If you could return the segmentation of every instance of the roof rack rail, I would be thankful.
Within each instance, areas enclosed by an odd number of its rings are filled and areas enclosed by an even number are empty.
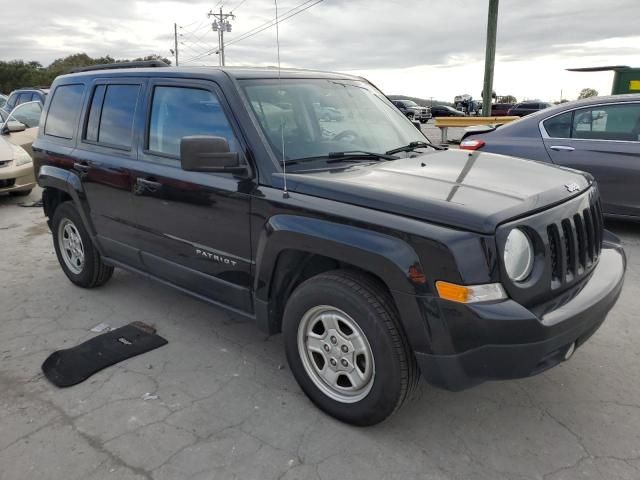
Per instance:
[[[70,70],[69,73],[75,73],[98,70],[103,70],[127,68],[138,68],[161,67],[169,67],[168,64],[160,60],[151,60],[147,61],[142,61],[120,62],[105,64],[99,64],[82,67],[77,67]]]
[[[29,86],[21,87],[18,89],[15,90],[38,90],[49,89],[50,87],[49,85],[45,86],[41,85],[36,85],[38,86]]]

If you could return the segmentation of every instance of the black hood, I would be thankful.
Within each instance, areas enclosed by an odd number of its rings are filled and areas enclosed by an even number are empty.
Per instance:
[[[499,224],[555,205],[588,190],[593,180],[589,174],[536,162],[496,154],[455,150],[447,150],[371,165],[359,165],[343,170],[288,174],[289,189],[296,192],[326,198],[481,233],[493,234]]]

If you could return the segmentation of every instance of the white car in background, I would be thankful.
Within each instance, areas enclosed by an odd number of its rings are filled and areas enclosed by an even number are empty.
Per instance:
[[[37,134],[42,105],[38,100],[21,104],[15,108],[8,114],[0,111],[0,193],[8,192],[13,195],[25,196],[29,194],[36,184],[33,167],[31,146]]]

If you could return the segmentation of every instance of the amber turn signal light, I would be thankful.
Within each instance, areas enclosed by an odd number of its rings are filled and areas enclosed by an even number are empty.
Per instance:
[[[443,281],[436,281],[436,288],[439,296],[444,299],[460,303],[472,303],[494,301],[501,300],[507,298],[506,292],[500,283],[489,284],[469,286],[460,285]]]

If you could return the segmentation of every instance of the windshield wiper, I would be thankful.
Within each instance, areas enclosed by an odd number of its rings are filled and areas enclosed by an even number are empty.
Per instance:
[[[384,160],[393,161],[399,158],[391,156],[389,152],[385,153],[386,154],[356,150],[352,150],[354,151],[330,152],[327,156],[328,158],[327,163],[333,163],[343,161],[378,160],[376,161]]]
[[[426,147],[432,148],[436,150],[446,150],[443,148],[435,145],[431,143],[420,141],[415,141],[410,143],[407,145],[403,146],[387,151],[385,155],[390,155],[402,152],[408,152],[413,151],[418,148],[428,148]]]
[[[328,163],[334,163],[346,161],[368,161],[372,160],[376,161],[385,160],[397,160],[398,158],[388,154],[378,153],[356,150],[352,151],[330,152],[328,154],[302,158],[290,159],[285,160],[286,165],[309,162],[317,160],[324,160]]]

